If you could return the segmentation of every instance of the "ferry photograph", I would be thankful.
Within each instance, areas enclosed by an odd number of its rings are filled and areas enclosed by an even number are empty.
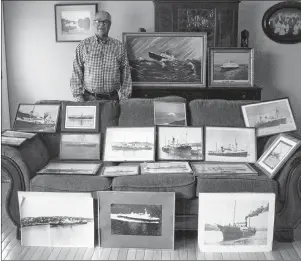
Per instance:
[[[63,126],[67,129],[74,129],[78,128],[83,129],[95,129],[96,127],[96,111],[97,107],[95,106],[75,106],[67,105],[66,108],[65,126]]]
[[[186,113],[186,107],[185,103],[179,102],[172,102],[154,101],[154,124],[156,125],[160,125],[181,126],[187,126]]]
[[[22,192],[18,191],[18,196],[21,224],[21,246],[28,246],[61,247],[94,247],[94,224],[93,199],[90,193],[71,193],[49,192]]]

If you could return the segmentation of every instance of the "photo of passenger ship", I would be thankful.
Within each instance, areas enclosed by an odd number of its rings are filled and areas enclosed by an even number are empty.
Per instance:
[[[173,173],[192,173],[192,170],[189,164],[189,162],[179,161],[169,161],[167,162],[154,162],[144,163],[140,163],[141,173],[142,174],[149,174],[153,173],[154,174]]]
[[[154,124],[157,125],[181,126],[187,126],[186,113],[186,104],[181,102],[170,102],[158,101],[154,101]]]
[[[74,128],[87,129],[94,129],[96,126],[96,111],[97,107],[95,106],[75,106],[67,105],[66,107],[65,128],[70,129]]]

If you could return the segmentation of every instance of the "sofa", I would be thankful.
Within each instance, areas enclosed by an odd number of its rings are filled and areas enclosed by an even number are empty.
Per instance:
[[[56,133],[40,133],[32,139],[25,142],[19,147],[7,146],[3,145],[1,154],[2,162],[2,173],[7,174],[12,182],[6,200],[6,208],[9,216],[17,229],[17,238],[20,238],[20,220],[17,191],[26,191],[69,192],[91,192],[93,196],[96,191],[141,191],[164,192],[175,192],[176,198],[176,211],[175,230],[197,230],[198,212],[198,192],[224,192],[228,193],[243,192],[276,193],[276,202],[274,236],[274,240],[290,242],[294,240],[294,231],[301,219],[301,149],[295,152],[272,180],[259,171],[259,176],[243,177],[230,176],[226,177],[195,176],[190,174],[148,174],[144,175],[109,178],[98,175],[94,176],[68,175],[37,175],[37,171],[43,168],[51,160],[58,158],[61,131],[60,126],[61,117],[59,117]],[[187,118],[188,126],[210,126],[245,127],[240,107],[242,105],[252,103],[251,101],[207,100],[198,99],[187,102],[181,97],[170,96],[151,99],[133,98],[122,102],[112,101],[98,101],[100,106],[100,129],[103,145],[106,127],[116,126],[129,127],[140,127],[153,126],[153,101],[158,100],[186,102]],[[274,139],[275,135],[257,138],[257,154],[258,158]],[[67,101],[46,100],[37,102],[41,104],[60,104]],[[119,164],[106,162],[102,166]]]

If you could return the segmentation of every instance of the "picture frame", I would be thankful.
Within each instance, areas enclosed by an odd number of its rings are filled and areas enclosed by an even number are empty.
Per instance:
[[[186,107],[186,103],[182,102],[174,102],[158,101],[154,101],[154,124],[157,125],[181,126],[187,126]]]
[[[184,162],[185,161],[169,161],[165,162],[161,161],[162,162],[156,162],[150,163],[148,162],[140,163],[140,166],[141,174],[166,174],[170,173],[175,174],[173,173],[185,174],[183,173],[189,174],[193,173],[193,172],[190,165],[188,161]]]
[[[76,134],[72,133],[62,133],[60,141],[60,151],[59,156],[60,160],[100,160],[101,156],[100,157],[101,147],[101,133],[86,134],[88,133],[79,134],[81,133]]]
[[[13,137],[1,136],[1,144],[4,145],[13,146],[18,147],[22,145],[20,144],[22,144],[28,139],[21,137]]]
[[[124,162],[155,161],[155,127],[108,127],[106,131],[103,157],[103,161],[116,162]]]
[[[94,103],[90,102],[88,103],[84,102],[68,103],[62,102],[61,128],[61,132],[99,132],[100,123],[99,122],[100,113],[99,110],[99,103]]]
[[[129,61],[131,68],[133,87],[146,88],[144,87],[161,88],[175,88],[180,87],[191,88],[206,87],[206,63],[207,41],[207,34],[204,32],[152,32],[126,33],[123,33],[123,43],[126,47]]]
[[[242,163],[240,162],[249,163],[255,163],[257,159],[257,144],[256,139],[255,128],[224,127],[215,127],[205,126],[205,161],[231,162]]]
[[[300,146],[301,144],[301,140],[297,138],[287,134],[279,134],[276,138],[270,145],[263,153],[262,155],[255,164],[258,168],[264,172],[268,177],[272,179],[276,175],[280,169]]]
[[[79,42],[91,36],[93,36],[94,32],[93,27],[93,20],[97,11],[98,7],[98,3],[93,3],[77,4],[72,3],[72,4],[54,4],[55,16],[55,32],[56,42]]]
[[[198,244],[200,251],[205,252],[265,252],[272,251],[274,223],[275,209],[275,193],[199,193],[198,237]]]
[[[7,137],[13,137],[20,138],[31,139],[37,135],[37,133],[30,133],[18,131],[10,130],[4,130],[1,135]]]
[[[140,168],[138,164],[137,165],[135,164],[136,165],[132,165],[124,166],[126,165],[110,166],[104,166],[102,170],[101,176],[110,177],[126,176],[139,175],[140,173]]]
[[[204,152],[203,131],[203,127],[184,127],[158,126],[157,129],[158,132],[157,137],[157,160],[188,161],[195,161],[204,159]]]
[[[297,130],[297,124],[296,126],[294,115],[290,103],[289,98],[282,98],[268,101],[264,101],[241,106],[242,113],[246,127],[255,127],[257,137],[267,136],[269,135]]]
[[[18,107],[13,126],[12,130],[17,131],[27,132],[31,132],[38,133],[36,132],[51,133],[55,133],[57,128],[58,118],[60,110],[60,105],[54,104],[30,104],[20,103]]]
[[[229,48],[223,47],[208,48],[209,56],[209,74],[208,87],[254,87],[254,48],[247,48],[231,47]]]
[[[301,42],[301,3],[297,1],[286,1],[284,2],[278,3],[274,5],[267,9],[263,16],[262,21],[262,26],[263,30],[267,37],[276,42],[282,44],[293,44]]]
[[[98,218],[99,246],[107,248],[134,248],[157,249],[174,249],[175,204],[175,192],[135,192],[113,191],[101,191],[97,192],[98,204]]]

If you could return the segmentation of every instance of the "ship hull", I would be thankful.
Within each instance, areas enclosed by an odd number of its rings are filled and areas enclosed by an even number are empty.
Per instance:
[[[221,71],[223,72],[235,70],[239,68],[240,67],[221,67]]]
[[[162,150],[163,152],[170,153],[186,153],[191,152],[191,147],[189,146],[184,146],[182,147],[163,147]]]
[[[286,124],[286,118],[281,118],[279,119],[270,121],[262,123],[257,124],[256,127],[264,128],[267,127],[274,127],[282,124]]]
[[[243,231],[238,227],[225,226],[217,225],[221,232],[222,232],[223,236],[223,240],[226,241],[234,240],[239,239],[244,237],[248,237],[253,236],[256,232],[255,230],[251,230]]]
[[[149,57],[155,60],[160,61],[163,59],[165,58],[155,53],[151,52],[149,52]]]
[[[118,220],[118,218],[120,218],[124,221],[130,221],[128,222],[134,221],[144,223],[149,223],[158,224],[159,222],[159,220],[156,220],[144,218],[140,218],[130,217],[122,215],[118,215],[116,219]]]
[[[215,156],[219,156],[234,157],[247,157],[248,153],[246,152],[234,152],[230,153],[232,152],[227,153],[217,152],[209,152],[208,155]]]

